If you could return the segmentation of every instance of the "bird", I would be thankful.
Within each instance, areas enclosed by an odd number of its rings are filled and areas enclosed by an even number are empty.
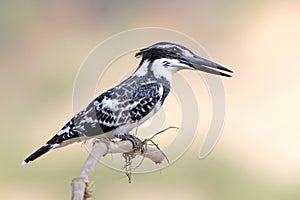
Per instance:
[[[134,56],[141,59],[139,65],[133,73],[127,78],[116,86],[109,89],[98,96],[88,104],[86,108],[76,114],[48,141],[41,147],[25,159],[21,165],[26,165],[49,151],[58,148],[77,142],[81,142],[93,138],[99,138],[104,137],[111,139],[129,140],[133,145],[133,149],[136,149],[137,144],[135,139],[129,132],[143,123],[154,115],[162,106],[171,89],[172,79],[173,74],[184,69],[200,71],[225,77],[232,77],[233,71],[221,65],[197,55],[187,48],[182,45],[170,42],[159,42],[139,50]]]

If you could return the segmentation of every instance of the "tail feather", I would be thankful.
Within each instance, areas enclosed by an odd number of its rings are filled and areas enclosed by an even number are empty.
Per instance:
[[[37,150],[28,157],[22,162],[22,165],[25,165],[31,162],[37,158],[48,152],[51,149],[60,147],[65,146],[76,141],[81,141],[77,138],[79,138],[79,134],[77,132],[73,131],[74,124],[74,120],[73,118],[56,134],[43,146]]]
[[[22,163],[22,165],[25,165],[31,162],[42,155],[46,153],[51,149],[55,147],[55,145],[47,144],[46,144],[40,148],[33,153],[25,159]]]

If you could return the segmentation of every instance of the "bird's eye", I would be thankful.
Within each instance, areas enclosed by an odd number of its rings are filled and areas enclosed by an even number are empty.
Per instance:
[[[178,49],[176,47],[172,47],[171,50],[174,52],[178,52]]]
[[[172,52],[178,55],[181,53],[181,50],[176,47],[172,47],[171,50]]]

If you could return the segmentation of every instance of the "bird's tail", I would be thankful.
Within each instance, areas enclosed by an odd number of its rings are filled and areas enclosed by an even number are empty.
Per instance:
[[[46,144],[40,148],[33,153],[25,159],[22,163],[22,165],[25,165],[31,162],[37,158],[48,152],[50,150],[56,147],[57,147],[58,144]]]
[[[77,141],[81,141],[77,132],[73,131],[74,123],[74,119],[72,118],[67,124],[44,145],[29,156],[22,162],[22,165],[25,165],[31,162],[37,158],[48,152],[50,150],[56,148],[62,147],[75,142]]]

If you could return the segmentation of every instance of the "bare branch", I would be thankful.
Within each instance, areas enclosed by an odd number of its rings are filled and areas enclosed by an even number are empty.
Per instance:
[[[141,155],[140,147],[136,152],[133,152],[133,147],[131,142],[126,140],[122,141],[115,142],[99,140],[96,140],[90,153],[80,172],[79,176],[73,180],[71,185],[72,187],[72,200],[81,200],[86,199],[91,196],[91,190],[94,184],[89,181],[89,179],[97,164],[100,159],[109,153],[125,153],[132,152],[132,156]],[[155,163],[160,163],[164,160],[165,156],[156,146],[150,146],[148,145],[146,149],[142,156],[150,159]],[[145,143],[139,142],[138,146],[141,147]]]

